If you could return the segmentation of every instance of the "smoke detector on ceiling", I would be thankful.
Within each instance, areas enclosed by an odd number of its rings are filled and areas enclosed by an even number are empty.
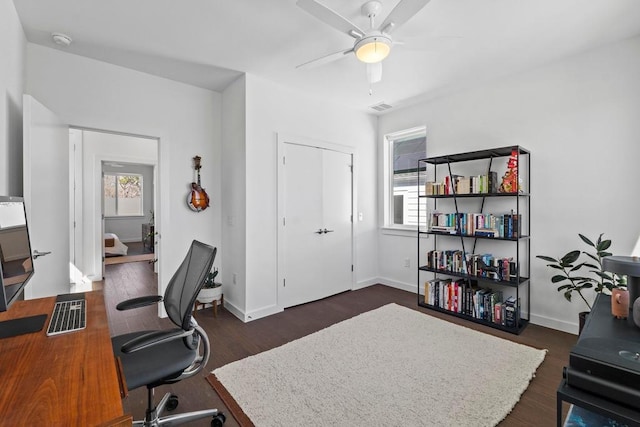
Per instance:
[[[72,42],[72,38],[62,33],[58,33],[56,32],[51,35],[53,40],[56,44],[64,47],[68,47],[71,43]]]

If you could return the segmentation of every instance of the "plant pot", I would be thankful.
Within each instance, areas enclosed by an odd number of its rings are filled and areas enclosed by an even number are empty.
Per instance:
[[[222,286],[218,286],[214,288],[202,288],[199,293],[197,299],[199,302],[207,304],[207,303],[211,303],[215,300],[216,301],[220,300],[222,295]]]
[[[579,315],[579,334],[581,333],[586,321],[587,317],[589,313],[590,312],[586,311],[584,312],[580,312]]]
[[[616,288],[612,290],[611,301],[611,311],[613,316],[619,319],[627,318],[629,309],[629,292],[625,289]]]

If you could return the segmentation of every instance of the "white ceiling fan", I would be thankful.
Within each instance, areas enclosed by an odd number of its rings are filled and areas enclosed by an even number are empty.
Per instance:
[[[338,13],[314,0],[298,0],[297,5],[318,19],[341,32],[346,34],[355,39],[352,47],[313,60],[297,66],[297,68],[304,68],[322,65],[344,57],[353,52],[359,61],[367,64],[367,73],[370,84],[381,80],[381,63],[389,54],[394,43],[391,33],[421,10],[430,0],[401,0],[386,18],[379,27],[375,28],[374,21],[381,8],[381,3],[377,1],[368,1],[362,6],[361,11],[370,20],[370,28],[365,31]]]

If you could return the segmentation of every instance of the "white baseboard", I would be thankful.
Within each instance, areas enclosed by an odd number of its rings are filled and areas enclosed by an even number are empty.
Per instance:
[[[224,300],[224,307],[244,323],[278,313],[284,310],[274,305],[265,307],[246,313],[238,308],[228,301]],[[530,323],[536,325],[545,327],[577,335],[578,331],[578,324],[538,315],[531,315],[530,319]],[[379,277],[377,278],[371,278],[360,281],[354,286],[353,290],[365,288],[372,285],[379,284],[395,288],[414,293],[418,292],[416,284],[400,282],[392,279]],[[522,312],[522,316],[526,317],[527,313]]]
[[[224,304],[224,308],[226,309],[239,319],[245,323],[265,317],[274,314],[278,313],[284,310],[274,305],[261,308],[250,312],[246,312],[240,309],[230,302],[225,299]]]
[[[371,278],[356,283],[356,284],[352,289],[352,290],[356,290],[366,288],[366,287],[380,283],[379,279],[377,278]]]
[[[224,308],[230,312],[239,319],[244,322],[246,322],[245,318],[245,314],[243,310],[241,310],[233,304],[227,300],[225,298],[224,304]]]
[[[560,320],[543,316],[532,315],[529,323],[565,332],[576,335],[578,334],[579,327],[577,323],[573,323]]]
[[[387,286],[403,290],[414,293],[418,292],[417,291],[417,284],[413,283],[407,283],[396,281],[392,279],[386,278],[378,278],[376,282]]]
[[[245,322],[256,320],[270,315],[278,313],[283,311],[283,308],[277,307],[275,304],[270,306],[262,307],[262,308],[249,312],[245,314]]]

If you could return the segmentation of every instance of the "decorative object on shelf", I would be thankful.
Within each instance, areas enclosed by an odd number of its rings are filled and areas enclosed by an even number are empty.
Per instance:
[[[619,319],[624,319],[628,317],[629,311],[629,294],[627,289],[620,288],[616,288],[612,290],[611,301],[611,308],[613,316]]]
[[[603,262],[603,269],[609,272],[613,272],[618,274],[627,276],[627,288],[629,292],[629,305],[630,311],[628,315],[628,320],[640,328],[640,258],[633,256],[609,256]]]
[[[222,284],[214,281],[219,271],[215,267],[213,272],[209,272],[205,280],[205,282],[197,297],[197,301],[205,304],[220,300],[222,296]]]
[[[205,210],[210,204],[210,200],[205,190],[201,185],[200,175],[201,163],[201,156],[196,156],[193,158],[194,162],[194,168],[197,174],[197,183],[192,181],[191,186],[191,190],[187,197],[187,204],[192,211],[199,212]]]
[[[520,188],[518,176],[518,152],[514,149],[511,154],[508,161],[507,166],[507,170],[502,178],[502,182],[497,192],[504,193],[514,193],[519,192]]]

